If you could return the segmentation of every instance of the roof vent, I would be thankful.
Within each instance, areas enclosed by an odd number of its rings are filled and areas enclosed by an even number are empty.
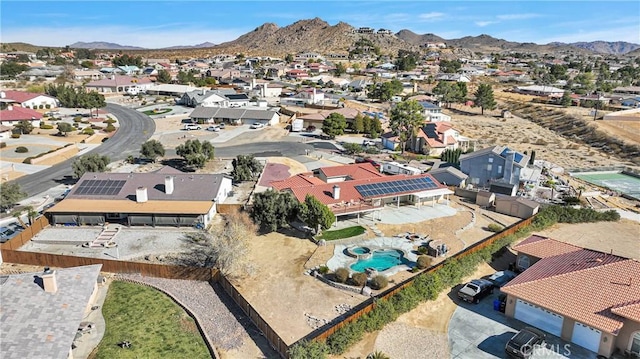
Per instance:
[[[172,176],[166,176],[165,179],[165,193],[169,195],[170,195],[173,193],[174,189],[174,180]]]

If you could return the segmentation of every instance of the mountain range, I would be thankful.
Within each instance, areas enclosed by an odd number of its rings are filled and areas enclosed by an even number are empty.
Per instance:
[[[331,53],[345,53],[359,38],[367,38],[375,46],[379,47],[383,53],[396,53],[399,49],[416,50],[427,43],[438,42],[445,42],[450,49],[443,56],[473,57],[476,52],[486,53],[491,52],[515,51],[545,53],[561,52],[614,54],[619,55],[631,52],[640,48],[640,45],[626,42],[610,42],[600,41],[569,43],[551,43],[542,45],[533,43],[521,43],[495,38],[485,34],[477,36],[467,36],[456,39],[445,39],[432,33],[418,34],[406,29],[400,31],[392,35],[358,33],[356,28],[344,22],[331,25],[319,18],[300,20],[281,28],[273,23],[266,23],[232,41],[225,42],[217,45],[209,42],[195,45],[174,46],[161,49],[149,49],[106,42],[77,42],[68,46],[72,48],[85,48],[105,50],[126,50],[153,51],[165,56],[184,56],[189,54],[182,50],[203,50],[197,53],[243,53],[249,55],[284,55],[288,53],[308,52]]]

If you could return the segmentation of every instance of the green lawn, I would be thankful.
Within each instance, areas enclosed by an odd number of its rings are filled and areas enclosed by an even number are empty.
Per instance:
[[[105,335],[91,358],[187,358],[191,359],[211,357],[203,339],[199,332],[193,319],[170,298],[161,292],[149,287],[118,281],[114,281],[110,286],[102,311],[106,322],[106,328]],[[130,348],[120,348],[117,344],[126,340],[132,343]]]
[[[158,111],[152,110],[143,111],[144,114],[149,115],[157,115],[167,113],[171,111],[171,108],[164,108],[160,109],[156,110]]]
[[[359,225],[357,226],[349,227],[338,230],[328,231],[323,232],[320,238],[328,241],[340,239],[353,237],[365,233],[365,228]]]

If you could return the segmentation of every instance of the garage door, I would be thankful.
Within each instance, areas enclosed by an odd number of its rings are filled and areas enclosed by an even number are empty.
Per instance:
[[[601,331],[578,322],[575,322],[571,341],[576,344],[594,352],[598,352],[601,336]]]
[[[515,312],[515,318],[535,327],[557,336],[560,336],[564,317],[560,315],[534,305],[525,301],[519,299],[516,301]]]

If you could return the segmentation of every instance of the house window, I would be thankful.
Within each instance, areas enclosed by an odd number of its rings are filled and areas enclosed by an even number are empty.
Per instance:
[[[492,165],[490,164],[487,165],[487,170],[490,171],[492,170]]]
[[[488,158],[488,163],[493,163],[493,157],[489,157],[491,158]]]
[[[498,174],[502,174],[502,171],[503,169],[501,165],[498,165]]]
[[[630,352],[636,354],[636,355],[640,354],[640,331],[637,331],[633,336],[631,341]]]

